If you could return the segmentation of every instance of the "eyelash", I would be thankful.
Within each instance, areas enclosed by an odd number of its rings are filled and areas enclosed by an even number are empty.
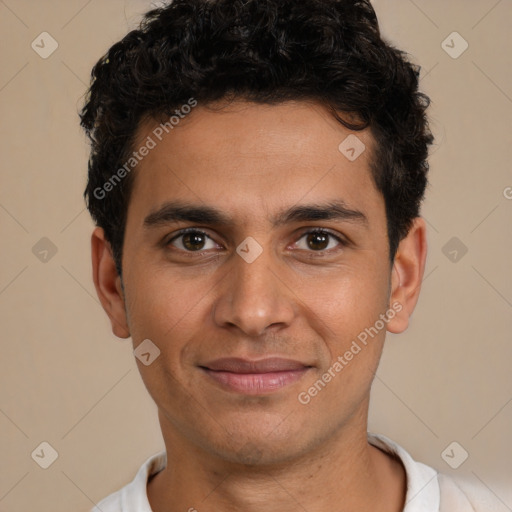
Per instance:
[[[297,240],[301,240],[304,236],[311,234],[322,234],[327,235],[337,241],[341,247],[347,247],[348,242],[331,232],[331,231],[324,228],[313,228],[313,229],[303,232]],[[205,232],[198,228],[183,228],[164,244],[167,248],[173,242],[182,236],[191,233],[198,233],[212,240],[214,240]],[[200,250],[196,251],[190,251],[174,248],[176,250],[183,253],[194,256],[203,254],[205,252]],[[312,254],[327,254],[334,250],[332,248],[328,250],[306,251]]]

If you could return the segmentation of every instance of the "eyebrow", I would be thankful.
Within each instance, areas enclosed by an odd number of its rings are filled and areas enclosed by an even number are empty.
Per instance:
[[[144,227],[149,229],[183,221],[212,226],[227,226],[234,223],[231,217],[213,207],[177,201],[171,201],[165,203],[157,210],[149,214],[144,220]],[[325,203],[319,204],[310,204],[293,206],[279,213],[271,219],[271,224],[275,227],[296,222],[304,222],[326,220],[334,220],[352,222],[368,227],[368,218],[362,211],[350,208],[343,200],[336,200]]]

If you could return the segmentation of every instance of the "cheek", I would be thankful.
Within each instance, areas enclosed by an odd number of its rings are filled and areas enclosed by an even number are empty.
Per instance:
[[[163,351],[173,351],[180,350],[180,345],[184,344],[188,338],[192,337],[198,326],[203,325],[199,318],[204,315],[204,309],[210,287],[181,282],[174,277],[157,272],[147,272],[131,284],[132,286],[127,289],[127,308],[130,319],[130,328],[135,344],[148,337]]]
[[[381,313],[385,312],[387,301],[387,280],[383,274],[369,268],[358,270],[344,269],[337,273],[312,280],[311,283],[303,283],[300,294],[312,317],[317,317],[320,324],[324,324],[327,337],[333,345],[339,345],[342,349],[348,338],[357,336],[361,331],[375,323]]]
[[[362,402],[369,391],[382,351],[386,329],[379,315],[386,313],[387,283],[371,273],[361,274],[350,274],[346,273],[342,279],[326,279],[322,286],[311,292],[306,303],[310,320],[309,324],[322,335],[326,352],[322,365],[302,389],[302,393],[298,398],[299,402],[311,406],[312,416],[323,417],[326,410],[332,410],[330,404],[340,413],[332,417],[333,421],[355,411]]]
[[[144,340],[149,339],[159,350],[158,356],[148,365],[143,364],[143,360],[136,360],[143,381],[149,393],[158,405],[170,410],[187,407],[188,390],[194,388],[187,370],[191,357],[188,353],[191,346],[191,340],[198,340],[198,330],[204,325],[205,301],[209,298],[199,293],[199,287],[186,286],[175,279],[157,272],[147,272],[127,287],[127,308],[130,319],[130,327],[134,351]]]

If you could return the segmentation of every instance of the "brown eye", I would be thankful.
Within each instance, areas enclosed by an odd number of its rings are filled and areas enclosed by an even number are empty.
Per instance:
[[[166,245],[171,245],[180,250],[188,252],[196,252],[216,248],[217,246],[213,240],[205,233],[199,230],[188,230],[180,233],[170,240]]]
[[[341,249],[346,244],[343,239],[328,231],[321,229],[317,229],[304,233],[296,243],[296,248],[312,252],[327,252],[331,250]]]
[[[306,238],[307,242],[309,248],[315,250],[324,250],[328,246],[329,242],[329,235],[325,233],[309,233]]]
[[[183,234],[182,243],[186,249],[191,251],[200,250],[205,246],[206,238],[204,234],[197,232],[195,233],[188,233],[184,235]]]

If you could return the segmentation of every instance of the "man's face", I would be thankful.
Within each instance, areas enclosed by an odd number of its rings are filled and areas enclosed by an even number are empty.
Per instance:
[[[142,125],[138,135],[141,145],[149,134],[158,143],[138,165],[127,217],[123,257],[123,278],[127,323],[135,347],[148,338],[161,352],[149,366],[138,362],[143,381],[157,405],[164,435],[233,461],[282,461],[302,454],[354,426],[365,424],[371,382],[381,353],[385,327],[354,349],[353,341],[387,311],[391,279],[384,199],[375,187],[368,165],[373,140],[369,131],[355,133],[367,149],[352,162],[338,147],[351,132],[338,123],[319,104],[291,103],[269,106],[237,102],[221,111],[211,111],[200,106],[159,142],[152,133],[158,123]],[[331,369],[330,378],[314,392],[307,391]],[[353,359],[342,357],[352,346]],[[333,366],[340,355],[347,364]],[[160,209],[170,207],[165,216]]]

